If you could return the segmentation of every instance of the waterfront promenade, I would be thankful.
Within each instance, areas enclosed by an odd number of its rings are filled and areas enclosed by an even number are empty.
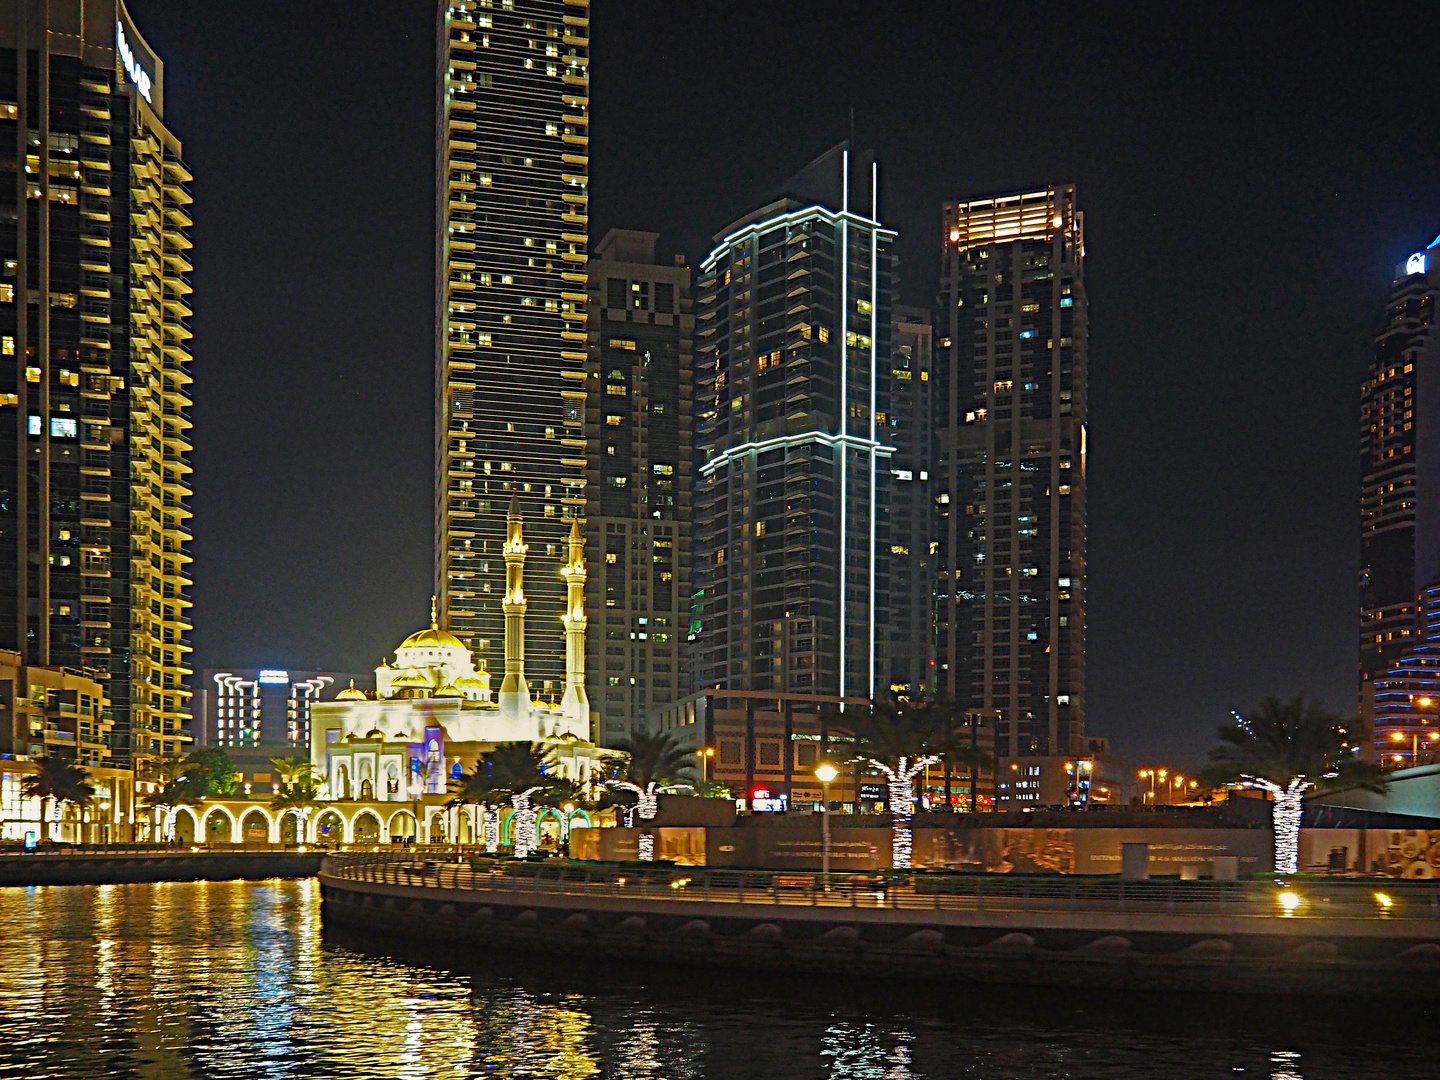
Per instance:
[[[1440,974],[1440,888],[1423,883],[1326,880],[1283,889],[1272,882],[1125,882],[1115,878],[921,875],[898,884],[863,875],[834,875],[828,890],[819,874],[672,869],[645,870],[564,863],[462,863],[408,853],[378,852],[329,856],[320,871],[325,918],[335,925],[377,933],[493,948],[842,975],[895,976],[1029,984],[1387,996],[1415,993]]]

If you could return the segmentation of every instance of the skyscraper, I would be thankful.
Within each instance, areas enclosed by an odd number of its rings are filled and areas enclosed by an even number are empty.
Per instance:
[[[155,759],[182,751],[189,714],[190,415],[188,181],[179,142],[164,125],[165,69],[119,2],[21,1],[0,8],[0,126],[6,127],[9,211],[0,222],[4,269],[0,284],[0,320],[3,324],[0,413],[11,413],[13,438],[0,440],[0,528],[5,552],[0,647],[20,650],[28,663],[79,668],[103,684],[115,718],[109,737],[115,763],[133,763],[142,786]]]
[[[933,695],[935,682],[932,542],[934,538],[934,510],[930,492],[933,451],[933,313],[927,308],[894,306],[893,315],[889,413],[886,440],[895,446],[890,460],[891,490],[889,522],[890,604],[882,619],[886,632],[884,664],[889,693],[914,699]]]
[[[696,376],[695,609],[691,627],[696,687],[867,697],[889,684],[880,664],[890,583],[888,506],[892,448],[888,443],[894,234],[878,222],[878,166],[857,160],[843,144],[815,161],[759,207],[722,230],[698,274],[696,311]]]
[[[1082,218],[1072,185],[945,203],[936,376],[938,458],[933,485],[938,515],[937,663],[940,692],[973,708],[998,710],[996,745],[1000,758],[1051,757],[1079,752],[1084,729],[1085,615],[1085,491],[1087,332]]]
[[[626,736],[636,718],[691,691],[685,635],[689,619],[690,508],[693,469],[692,406],[694,320],[689,271],[682,256],[665,265],[655,260],[656,233],[612,229],[597,246],[590,267],[590,366],[588,422],[587,536],[590,553],[586,605],[591,615],[588,640],[589,695],[598,738],[609,741]]]
[[[1385,678],[1428,634],[1435,621],[1421,614],[1421,594],[1440,577],[1440,351],[1435,328],[1440,272],[1430,265],[1440,240],[1425,251],[1418,252],[1396,267],[1383,327],[1375,340],[1374,358],[1362,389],[1360,437],[1362,467],[1359,676],[1362,719],[1374,730],[1382,755],[1392,749],[1384,743],[1421,719],[1398,688],[1412,686],[1414,679]],[[1377,695],[1377,684],[1388,681],[1388,690]]]
[[[566,607],[566,587],[560,572],[567,557],[569,522],[585,502],[586,302],[588,138],[588,0],[441,0],[438,23],[436,460],[435,479],[436,586],[442,626],[466,640],[476,657],[498,672],[505,637],[501,594],[491,584],[502,564],[511,492],[521,497],[530,547],[527,620],[534,643],[527,651],[527,674],[533,692],[558,702],[565,680],[564,638],[556,631]]]

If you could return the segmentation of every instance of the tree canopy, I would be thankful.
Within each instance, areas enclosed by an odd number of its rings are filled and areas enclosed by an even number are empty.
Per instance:
[[[88,806],[92,801],[95,794],[86,770],[73,762],[54,756],[46,756],[36,760],[38,772],[24,776],[21,785],[22,796],[31,798],[50,799],[79,806]]]
[[[219,747],[208,747],[194,752],[184,759],[184,782],[188,790],[197,797],[225,797],[234,794],[239,785],[239,776],[228,753]]]
[[[1268,697],[1251,713],[1217,729],[1218,746],[1210,751],[1210,763],[1203,773],[1205,781],[1217,787],[1246,780],[1263,780],[1285,789],[1298,780],[1329,786],[1356,786],[1383,791],[1384,783],[1379,766],[1359,759],[1353,735],[1357,726],[1328,711],[1317,699],[1306,699],[1303,694],[1285,702],[1276,696]]]
[[[556,773],[554,757],[537,744],[525,742],[502,743],[487,753],[480,755],[473,770],[451,783],[455,803],[463,804],[488,804],[499,803],[533,788],[540,788],[531,799],[540,803],[574,798],[574,786]]]
[[[644,789],[652,782],[658,786],[680,780],[694,781],[694,751],[678,746],[676,733],[664,731],[653,735],[641,732],[617,741],[613,748],[629,755],[629,761],[617,779],[623,779]]]

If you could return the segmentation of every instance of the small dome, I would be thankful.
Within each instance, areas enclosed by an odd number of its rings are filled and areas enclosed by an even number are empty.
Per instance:
[[[354,686],[354,680],[352,679],[348,688],[340,691],[336,696],[336,700],[366,700],[366,694]]]
[[[433,677],[424,669],[417,667],[410,667],[405,669],[390,683],[393,689],[429,689],[434,687],[435,683]]]
[[[434,696],[438,698],[454,698],[463,697],[461,690],[455,685],[447,685],[439,687],[434,693]]]
[[[489,688],[489,682],[488,677],[484,678],[470,675],[463,675],[455,680],[454,685],[455,688],[462,691],[469,689],[481,690]]]

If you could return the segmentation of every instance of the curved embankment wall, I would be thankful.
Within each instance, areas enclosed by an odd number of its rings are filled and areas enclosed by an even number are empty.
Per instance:
[[[79,854],[35,853],[0,856],[0,886],[149,883],[206,880],[262,879],[277,877],[292,878],[316,876],[323,858],[323,852],[273,851],[249,852],[154,852]]]
[[[561,955],[867,977],[894,977],[1071,987],[1328,995],[1411,996],[1433,986],[1440,973],[1440,920],[1311,920],[1229,915],[1051,911],[1045,912],[882,910],[533,893],[523,888],[478,891],[352,880],[321,870],[324,923],[374,940],[395,937]]]

